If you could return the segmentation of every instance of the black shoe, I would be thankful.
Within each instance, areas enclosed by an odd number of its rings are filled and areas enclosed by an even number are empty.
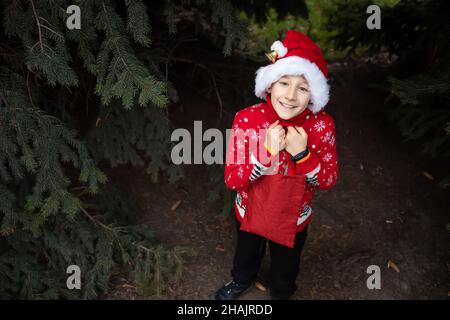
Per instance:
[[[237,283],[233,280],[229,282],[215,293],[214,298],[216,300],[236,300],[244,293],[251,289],[252,285],[253,284],[247,285],[243,285]]]

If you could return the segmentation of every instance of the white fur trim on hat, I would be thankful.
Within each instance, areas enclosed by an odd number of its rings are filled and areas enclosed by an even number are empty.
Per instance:
[[[266,99],[267,91],[271,85],[285,75],[303,75],[308,82],[312,103],[308,108],[314,113],[316,113],[325,107],[329,100],[329,86],[325,77],[317,65],[306,59],[295,56],[291,56],[286,58],[280,59],[274,63],[264,67],[259,68],[256,72],[255,89],[255,95],[262,99]]]
[[[270,48],[272,51],[276,51],[277,53],[278,58],[283,57],[287,54],[288,50],[283,44],[281,41],[277,40],[272,44]]]

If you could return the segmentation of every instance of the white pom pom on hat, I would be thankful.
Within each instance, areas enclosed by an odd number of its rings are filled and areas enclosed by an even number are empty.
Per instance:
[[[267,93],[267,89],[275,82],[285,75],[303,75],[308,82],[310,88],[312,104],[308,107],[314,114],[323,109],[329,100],[329,86],[327,82],[327,64],[324,58],[320,47],[304,34],[295,30],[289,30],[283,42],[279,41],[275,41],[271,47],[271,51],[276,51],[277,55],[275,62],[267,66],[259,68],[256,73],[255,88],[255,95],[262,99],[266,99]]]
[[[277,40],[271,45],[270,49],[277,52],[277,56],[279,57],[283,57],[287,54],[288,50],[283,44],[281,41]]]

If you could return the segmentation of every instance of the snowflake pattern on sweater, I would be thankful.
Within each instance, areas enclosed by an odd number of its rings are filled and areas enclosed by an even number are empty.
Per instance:
[[[237,219],[242,222],[244,217],[248,200],[247,191],[255,181],[263,175],[272,174],[288,174],[288,161],[292,161],[289,154],[284,150],[274,157],[264,149],[267,157],[261,157],[260,147],[264,144],[265,130],[270,124],[266,116],[268,107],[266,103],[260,103],[238,111],[235,116],[228,145],[224,176],[227,187],[232,190],[237,191],[235,202],[235,210]],[[297,224],[297,231],[301,230],[308,224],[313,212],[311,205],[314,193],[316,188],[327,190],[332,188],[336,182],[338,173],[338,158],[336,150],[335,125],[332,117],[322,110],[315,114],[308,111],[303,126],[308,135],[308,147],[311,153],[310,157],[302,163],[295,164],[295,174],[306,175],[306,187],[299,213]],[[253,143],[256,139],[256,149]],[[245,134],[236,134],[237,131]]]

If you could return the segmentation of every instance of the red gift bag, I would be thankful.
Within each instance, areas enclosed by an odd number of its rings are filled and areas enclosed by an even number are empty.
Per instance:
[[[277,243],[293,248],[294,246],[298,217],[300,213],[302,200],[305,189],[305,181],[306,179],[304,175],[288,175],[276,174],[274,175],[264,175],[252,184],[248,191],[248,202],[244,219],[241,225],[240,229],[244,231],[257,234]]]

